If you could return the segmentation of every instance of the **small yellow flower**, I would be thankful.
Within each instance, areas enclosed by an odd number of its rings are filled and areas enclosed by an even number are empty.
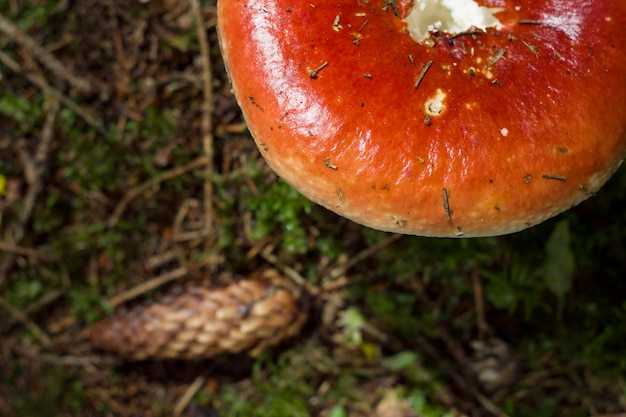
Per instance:
[[[4,196],[6,189],[6,177],[0,174],[0,196]]]

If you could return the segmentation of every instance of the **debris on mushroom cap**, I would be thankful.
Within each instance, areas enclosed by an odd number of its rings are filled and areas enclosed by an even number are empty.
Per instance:
[[[90,330],[91,343],[96,348],[133,360],[156,359],[192,359],[205,358],[220,354],[248,351],[252,356],[256,356],[266,348],[281,343],[297,334],[306,320],[307,314],[301,307],[299,298],[286,288],[277,285],[278,273],[274,270],[267,270],[222,288],[191,287],[175,295],[169,295],[158,301],[136,306],[95,324]]]
[[[341,215],[374,229],[427,236],[468,237],[507,234],[533,226],[583,201],[598,190],[618,168],[626,152],[626,40],[622,33],[626,23],[626,2],[611,0],[526,0],[477,1],[478,5],[495,7],[496,26],[448,34],[443,27],[433,26],[423,40],[414,41],[403,18],[410,14],[411,1],[389,2],[317,0],[310,2],[289,2],[285,0],[221,0],[218,4],[218,26],[223,53],[238,102],[263,156],[278,175],[312,200]]]

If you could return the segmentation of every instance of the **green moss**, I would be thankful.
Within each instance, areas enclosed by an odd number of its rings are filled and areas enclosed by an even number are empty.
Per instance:
[[[299,366],[298,359],[293,355],[286,354],[276,363],[262,360],[257,363],[253,371],[251,381],[254,388],[245,398],[239,393],[226,385],[220,394],[220,408],[224,414],[242,417],[309,417],[307,399],[314,395],[314,388],[307,379],[307,370]]]
[[[50,365],[45,365],[40,368],[33,364],[19,364],[13,362],[7,372],[9,378],[20,373],[29,372],[35,380],[31,386],[6,386],[9,401],[10,411],[16,416],[75,415],[79,415],[85,404],[84,388],[80,380],[76,379],[74,374],[62,368]]]

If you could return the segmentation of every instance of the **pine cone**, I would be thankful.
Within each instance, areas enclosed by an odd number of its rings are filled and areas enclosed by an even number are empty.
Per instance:
[[[297,334],[306,320],[306,313],[301,310],[298,298],[290,291],[283,287],[276,287],[274,282],[279,274],[273,270],[268,270],[222,288],[191,287],[178,294],[165,296],[160,301],[138,306],[95,324],[90,331],[91,344],[96,348],[114,353],[124,358],[133,360],[156,359],[193,359],[210,357],[218,354],[248,351],[255,357],[263,350]]]

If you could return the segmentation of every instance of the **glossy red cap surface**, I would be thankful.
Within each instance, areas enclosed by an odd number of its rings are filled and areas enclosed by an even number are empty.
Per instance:
[[[502,26],[454,34],[434,33],[420,43],[411,39],[401,18],[408,13],[411,3],[398,2],[397,13],[381,1],[351,0],[219,0],[218,23],[222,49],[236,96],[251,132],[268,164],[286,181],[310,199],[347,218],[372,228],[400,233],[445,237],[501,235],[525,229],[572,207],[596,192],[619,166],[626,152],[626,1],[619,0],[495,0],[478,2],[485,6],[502,8],[496,15]]]

